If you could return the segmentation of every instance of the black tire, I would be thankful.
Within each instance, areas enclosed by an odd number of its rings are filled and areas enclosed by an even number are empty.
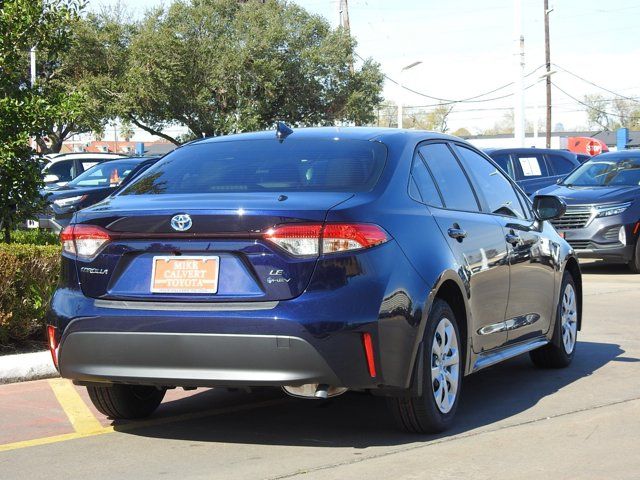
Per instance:
[[[568,353],[563,342],[562,334],[562,314],[564,293],[568,285],[571,285],[575,294],[577,292],[573,276],[567,271],[565,271],[563,277],[557,309],[553,335],[550,343],[529,353],[532,361],[537,367],[544,368],[564,368],[571,364],[574,357],[577,346],[577,329],[575,333],[576,337],[572,350]],[[579,315],[579,304],[576,299],[576,322]]]
[[[113,419],[137,419],[147,417],[155,411],[163,399],[166,390],[150,386],[127,385],[115,384],[110,386],[87,386],[87,391],[92,402],[98,411]]]
[[[640,274],[640,237],[636,240],[634,252],[633,256],[631,260],[628,264],[628,266],[632,273],[636,274]]]
[[[461,394],[462,378],[464,374],[464,354],[457,320],[450,306],[444,300],[436,299],[431,309],[424,334],[423,359],[423,382],[422,395],[415,397],[394,397],[388,399],[388,405],[398,425],[407,432],[414,433],[437,433],[447,430],[453,422]],[[446,413],[442,412],[436,403],[434,391],[436,380],[432,381],[431,375],[432,357],[432,347],[438,325],[442,319],[448,319],[453,326],[457,343],[458,363],[458,376],[454,401],[450,409]]]

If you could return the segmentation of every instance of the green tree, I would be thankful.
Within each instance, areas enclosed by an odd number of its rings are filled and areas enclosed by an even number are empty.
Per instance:
[[[609,131],[613,131],[619,128],[624,127],[634,130],[640,128],[640,103],[629,99],[617,97],[618,98],[608,99],[599,94],[589,94],[584,96],[584,102],[589,125],[593,127],[597,127]]]
[[[470,131],[466,128],[462,127],[460,128],[459,128],[452,133],[454,136],[463,137],[468,137],[472,135]]]
[[[414,110],[409,114],[407,118],[403,118],[403,126],[406,128],[434,131],[445,133],[448,131],[448,123],[447,125],[448,116],[453,109],[453,106],[447,105],[440,105],[431,110]]]
[[[513,134],[515,122],[514,121],[514,112],[512,108],[506,112],[500,120],[496,122],[492,128],[487,129],[482,133],[485,135],[510,134]]]
[[[45,135],[37,139],[41,152],[59,152],[65,139],[72,135],[76,134],[102,130],[108,121],[116,116],[114,105],[114,92],[118,91],[126,68],[130,41],[136,27],[129,19],[125,10],[119,5],[113,8],[103,8],[99,13],[90,13],[85,16],[75,18],[72,27],[73,36],[64,50],[59,53],[58,61],[53,65],[44,61],[39,62],[38,68],[42,88],[46,90],[49,96],[56,95],[62,97],[72,95],[80,96],[83,100],[78,105],[76,115],[72,118],[54,118],[47,127]]]
[[[126,140],[124,141],[130,141],[130,140],[135,134],[135,132],[131,123],[130,122],[125,120],[121,122],[120,129],[120,136]]]
[[[167,8],[161,7],[147,12],[131,42],[128,68],[120,88],[115,92],[120,116],[142,129],[178,144],[178,139],[162,133],[165,127],[176,124],[186,125],[195,137],[216,135],[269,128],[277,119],[298,126],[344,123],[365,124],[375,121],[375,107],[380,102],[383,78],[378,65],[368,59],[351,72],[355,41],[341,29],[332,30],[326,21],[289,2],[274,0],[263,2],[239,2],[235,0],[178,0]]]
[[[46,132],[47,125],[55,118],[70,119],[75,116],[79,99],[74,95],[53,95],[38,83],[31,87],[29,77],[29,49],[35,46],[41,58],[53,67],[59,62],[59,53],[68,47],[71,36],[70,26],[74,21],[81,7],[80,3],[74,0],[6,0],[0,3],[0,226],[4,233],[4,242],[10,241],[10,230],[18,223],[33,217],[43,206],[43,201],[39,194],[39,189],[42,185],[39,160],[35,158],[29,144],[29,138],[41,136]]]

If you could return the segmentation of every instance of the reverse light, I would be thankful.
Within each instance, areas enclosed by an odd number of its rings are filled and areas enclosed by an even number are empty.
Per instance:
[[[302,256],[317,255],[319,252],[319,241],[322,228],[322,224],[303,224],[299,225],[291,224],[289,225],[283,225],[270,229],[265,233],[264,238],[272,242],[293,255]]]
[[[59,199],[54,200],[53,203],[54,204],[59,207],[62,208],[71,206],[81,202],[82,201],[87,198],[87,195],[79,195],[81,196],[76,196]]]
[[[60,239],[62,246],[64,252],[76,255],[80,258],[93,258],[111,239],[108,231],[100,227],[89,225],[78,224],[67,226],[60,235]]]
[[[268,230],[264,235],[265,239],[272,242],[293,255],[300,256],[317,255],[321,252],[327,254],[369,248],[385,242],[389,240],[389,236],[382,228],[372,224],[330,223],[325,225],[319,224],[284,224]]]
[[[606,217],[620,214],[624,212],[631,204],[631,202],[621,203],[623,204],[612,205],[596,206],[596,210],[597,212],[596,217]]]
[[[52,358],[55,368],[58,369],[58,361],[59,345],[57,335],[57,328],[51,325],[47,325],[47,337],[48,345]]]

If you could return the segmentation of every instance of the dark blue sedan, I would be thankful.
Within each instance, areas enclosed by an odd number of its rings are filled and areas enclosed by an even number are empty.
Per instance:
[[[501,149],[484,149],[486,153],[510,176],[514,179],[527,195],[532,196],[534,192],[547,186],[555,184],[583,162],[586,156],[576,154],[570,151],[554,149],[522,148],[505,148]]]
[[[355,389],[389,397],[392,412],[402,427],[413,432],[441,431],[451,425],[459,400],[463,376],[528,351],[535,364],[545,367],[567,367],[575,355],[582,306],[580,270],[570,248],[547,221],[563,214],[565,205],[554,196],[536,197],[534,204],[488,157],[458,138],[433,133],[392,129],[345,128],[291,129],[280,124],[279,130],[200,140],[174,150],[113,196],[76,214],[62,234],[62,278],[48,311],[48,336],[53,358],[62,376],[86,386],[97,409],[113,418],[138,418],[151,414],[159,405],[167,388],[276,386],[299,398],[327,398]]]

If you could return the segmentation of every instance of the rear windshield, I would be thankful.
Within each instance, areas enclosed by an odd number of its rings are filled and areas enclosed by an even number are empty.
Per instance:
[[[287,139],[280,143],[275,138],[267,140],[250,140],[202,143],[179,148],[162,159],[123,190],[120,195],[220,193],[274,191],[318,191],[345,192],[368,191],[374,187],[382,171],[386,157],[386,148],[378,142],[355,140],[303,140]]]

